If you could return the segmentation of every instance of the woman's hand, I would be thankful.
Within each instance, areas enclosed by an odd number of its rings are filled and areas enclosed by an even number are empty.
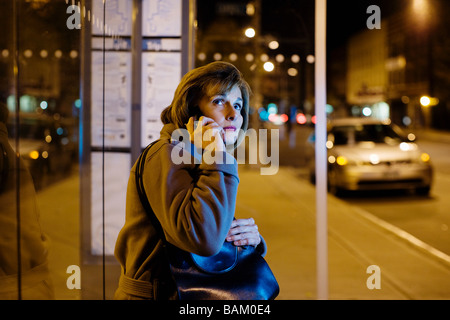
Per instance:
[[[232,221],[231,227],[226,237],[226,241],[233,242],[234,245],[239,246],[251,245],[256,247],[261,241],[260,235],[258,230],[258,226],[255,223],[253,217],[248,219],[237,219]]]
[[[223,128],[218,125],[213,119],[203,116],[202,116],[197,120],[193,117],[191,117],[186,125],[186,129],[188,130],[190,137],[191,142],[199,148],[205,149],[213,147],[212,150],[219,151],[224,151]],[[208,146],[213,143],[215,145]]]

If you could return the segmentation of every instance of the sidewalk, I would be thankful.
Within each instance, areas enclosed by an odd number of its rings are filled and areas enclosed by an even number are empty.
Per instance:
[[[450,264],[403,239],[396,233],[372,219],[370,215],[332,196],[328,196],[328,223],[329,237],[328,241],[329,299],[385,299],[450,299]],[[281,167],[276,175],[261,176],[258,167],[240,165],[240,181],[236,213],[237,217],[254,217],[268,245],[267,259],[280,284],[280,300],[316,300],[316,250],[315,227],[315,187],[309,183],[300,170]],[[101,292],[101,286],[89,287],[85,286],[78,290],[69,290],[66,286],[67,275],[66,270],[68,265],[79,264],[80,252],[79,242],[80,228],[78,223],[79,217],[78,176],[74,176],[52,186],[40,194],[42,207],[42,225],[45,231],[49,231],[52,242],[50,250],[50,267],[56,291],[56,299],[78,299],[92,296],[91,292]],[[371,274],[365,272],[370,265],[378,265],[381,271],[381,289],[367,289],[366,282]],[[110,288],[105,298],[110,299],[117,285],[115,268],[109,264],[106,287]],[[82,277],[97,277],[86,269],[82,270]],[[102,299],[100,294],[96,299]]]
[[[379,223],[368,214],[332,196],[328,196],[328,219],[329,299],[450,299],[450,263],[442,260],[424,250],[417,247]],[[300,171],[281,167],[277,174],[272,176],[261,176],[258,170],[241,168],[240,173],[241,180],[237,206],[237,215],[241,217],[254,217],[268,245],[267,259],[279,281],[280,287],[279,299],[316,299],[315,194],[315,189],[306,179],[298,178]],[[365,272],[370,265],[378,265],[381,271],[381,289],[368,289],[366,283],[371,274]]]

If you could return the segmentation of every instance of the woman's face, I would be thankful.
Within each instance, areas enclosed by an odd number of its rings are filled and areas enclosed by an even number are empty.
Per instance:
[[[243,123],[243,118],[241,112],[244,104],[240,88],[238,86],[234,86],[231,90],[223,94],[218,93],[216,87],[213,87],[208,90],[208,94],[206,95],[200,100],[199,105],[200,112],[206,117],[211,118],[224,130],[224,136],[223,136],[225,144],[234,144],[236,141]]]

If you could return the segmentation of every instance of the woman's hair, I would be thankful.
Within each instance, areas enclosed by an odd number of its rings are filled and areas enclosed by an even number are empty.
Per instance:
[[[199,110],[198,103],[208,92],[212,87],[218,88],[218,93],[223,94],[229,91],[236,85],[240,88],[243,101],[243,106],[241,112],[243,119],[242,129],[244,133],[247,130],[249,117],[249,98],[251,91],[249,86],[238,69],[230,63],[217,61],[194,69],[183,76],[175,92],[172,103],[161,112],[161,121],[165,124],[171,123],[180,128],[184,128],[190,117],[198,114]]]

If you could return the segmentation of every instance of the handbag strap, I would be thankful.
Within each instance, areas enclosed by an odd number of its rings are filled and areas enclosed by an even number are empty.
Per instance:
[[[137,190],[140,200],[147,214],[150,219],[152,224],[155,228],[159,236],[163,240],[164,246],[167,242],[162,227],[154,212],[151,207],[145,192],[143,181],[143,171],[144,169],[146,156],[152,145],[153,145],[159,140],[156,140],[148,145],[141,154],[137,161],[135,172],[135,178]]]

